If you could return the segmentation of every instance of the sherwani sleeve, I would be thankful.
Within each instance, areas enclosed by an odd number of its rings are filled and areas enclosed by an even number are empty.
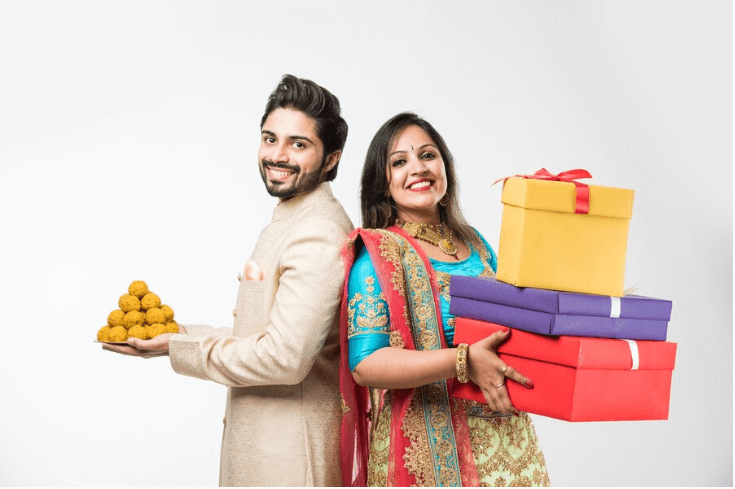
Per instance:
[[[334,222],[322,220],[303,223],[290,233],[278,263],[279,283],[264,333],[243,337],[215,335],[173,335],[170,341],[170,362],[177,373],[214,381],[228,386],[239,387],[292,384],[300,383],[309,372],[332,326],[339,307],[344,276],[340,250],[345,238],[344,232]]]
[[[205,325],[181,325],[186,329],[186,333],[189,337],[208,336],[216,336],[227,337],[232,336],[232,328],[226,327],[219,328],[215,328],[211,326]]]

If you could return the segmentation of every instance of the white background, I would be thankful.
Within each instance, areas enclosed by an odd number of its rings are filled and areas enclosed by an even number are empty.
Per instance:
[[[230,326],[239,273],[276,202],[266,194],[256,169],[259,123],[267,97],[285,72],[312,79],[338,95],[350,130],[334,191],[359,224],[359,174],[369,140],[384,120],[407,109],[428,118],[445,138],[456,159],[465,214],[497,250],[501,215],[500,186],[489,186],[497,177],[545,168],[555,173],[580,166],[594,174],[593,183],[636,190],[627,254],[626,286],[640,285],[640,293],[674,301],[668,340],[679,343],[668,421],[573,423],[533,416],[553,485],[733,485],[732,163],[732,4],[726,1],[380,2],[6,2],[0,3],[0,302],[0,485],[216,485],[225,387],[175,374],[165,358],[143,360],[106,353],[92,341],[132,279],[142,279],[173,308],[179,322]]]

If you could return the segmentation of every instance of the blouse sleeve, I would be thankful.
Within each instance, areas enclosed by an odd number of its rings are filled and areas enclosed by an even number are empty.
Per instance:
[[[389,346],[390,323],[388,306],[369,255],[363,246],[349,274],[348,291],[348,341],[350,369],[353,371],[360,362],[378,349]]]

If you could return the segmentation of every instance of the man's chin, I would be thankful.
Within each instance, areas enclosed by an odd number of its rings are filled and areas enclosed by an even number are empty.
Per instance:
[[[266,189],[269,195],[273,197],[286,198],[292,197],[298,193],[298,189],[294,188],[294,185],[290,185],[286,186],[279,182],[278,183],[274,183],[270,182],[266,182]]]
[[[272,196],[284,200],[299,194],[305,193],[314,190],[320,184],[319,173],[312,173],[311,172],[303,175],[288,182],[273,180],[266,177],[263,178],[267,192]]]

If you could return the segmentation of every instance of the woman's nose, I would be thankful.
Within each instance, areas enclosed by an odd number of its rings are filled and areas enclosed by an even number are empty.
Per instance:
[[[414,156],[409,157],[409,162],[411,166],[411,172],[418,175],[426,173],[428,170],[424,162],[421,158]]]

